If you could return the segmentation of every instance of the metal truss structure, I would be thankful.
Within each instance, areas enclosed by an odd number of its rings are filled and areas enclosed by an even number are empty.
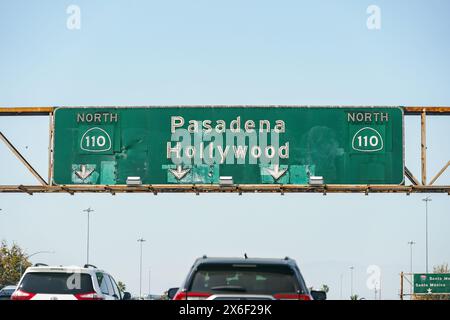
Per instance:
[[[189,192],[197,194],[204,193],[276,193],[320,193],[324,194],[331,193],[362,193],[367,195],[371,193],[404,193],[408,195],[412,193],[446,193],[450,196],[450,185],[434,185],[438,179],[450,165],[450,159],[428,183],[427,168],[426,116],[450,116],[450,107],[403,106],[405,116],[421,116],[421,177],[420,182],[406,166],[404,176],[410,181],[411,185],[322,185],[318,186],[306,185],[285,185],[277,184],[220,186],[222,185],[181,185],[166,184],[162,185],[140,185],[136,186],[122,185],[54,185],[52,181],[54,121],[54,112],[57,107],[14,107],[0,108],[0,116],[45,116],[49,117],[48,176],[47,181],[42,177],[13,145],[1,131],[0,138],[8,147],[11,151],[35,177],[38,181],[39,185],[0,185],[0,193],[26,193],[31,195],[35,193],[67,193],[72,195],[76,193],[96,193],[100,192],[113,194],[120,193],[151,193],[156,194],[164,192],[177,193],[184,193]]]

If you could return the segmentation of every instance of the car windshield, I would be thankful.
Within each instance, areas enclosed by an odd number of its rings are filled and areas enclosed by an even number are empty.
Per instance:
[[[289,293],[296,294],[302,291],[297,280],[293,269],[288,266],[281,265],[281,266],[242,265],[230,264],[226,265],[222,264],[206,264],[200,266],[196,271],[190,286],[189,291],[198,292],[205,292],[215,294],[224,293],[252,294],[273,295],[279,293]]]
[[[30,293],[55,294],[79,294],[93,292],[93,287],[91,277],[89,274],[75,273],[62,273],[56,272],[52,273],[48,272],[36,272],[34,273],[27,273],[24,278],[19,287],[20,290]]]
[[[0,291],[0,296],[11,296],[12,294],[15,290],[16,289],[3,289],[1,290]]]

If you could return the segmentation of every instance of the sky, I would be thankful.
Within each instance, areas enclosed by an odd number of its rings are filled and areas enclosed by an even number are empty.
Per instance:
[[[0,0],[0,106],[133,106],[156,105],[257,105],[264,104],[335,105],[450,106],[450,2],[445,0],[351,1],[234,1],[117,1],[95,0],[49,1]],[[143,291],[157,294],[181,284],[196,257],[205,255],[214,256],[292,257],[297,261],[308,285],[317,288],[326,283],[330,287],[329,298],[348,298],[350,294],[350,266],[354,266],[354,292],[370,300],[375,294],[366,284],[370,277],[366,270],[373,265],[380,267],[383,299],[398,299],[400,271],[409,271],[410,252],[407,242],[414,239],[413,269],[419,273],[425,270],[425,194],[328,194],[301,194],[243,194],[158,194],[77,194],[73,196],[62,194],[0,194],[0,239],[19,244],[29,253],[48,249],[54,253],[33,256],[32,261],[61,265],[84,265],[86,253],[86,208],[91,206],[91,262],[108,271],[136,294],[139,289],[139,236],[147,240],[143,246]],[[0,117],[0,129],[44,177],[48,171],[48,117]],[[433,194],[429,206],[430,266],[450,261],[450,227],[449,195]],[[427,117],[428,175],[433,177],[450,158],[449,117]],[[35,179],[4,145],[0,143],[0,184],[36,184]],[[405,164],[416,176],[420,176],[420,118],[408,115],[405,119]],[[375,4],[380,10],[381,24],[379,29],[369,29],[367,7]],[[73,15],[66,11],[74,4],[80,11],[80,29],[69,29],[66,23]],[[449,170],[438,179],[437,184],[450,185]]]

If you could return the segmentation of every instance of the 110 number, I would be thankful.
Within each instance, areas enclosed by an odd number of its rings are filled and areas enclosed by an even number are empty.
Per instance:
[[[101,136],[85,136],[85,140],[87,148],[92,147],[104,147],[106,143],[106,141],[105,137],[100,135]]]
[[[379,142],[379,138],[375,135],[369,137],[367,136],[358,136],[357,139],[359,148],[360,147],[367,147],[370,145],[371,147],[375,147],[377,146]]]

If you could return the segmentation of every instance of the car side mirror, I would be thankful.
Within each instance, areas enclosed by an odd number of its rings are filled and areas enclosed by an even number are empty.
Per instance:
[[[311,290],[311,292],[310,292],[314,300],[325,300],[327,299],[327,295],[325,291],[321,291]]]
[[[128,292],[124,292],[123,295],[122,300],[131,300],[131,294]]]
[[[167,295],[169,299],[169,300],[173,300],[173,299],[178,291],[180,289],[178,288],[171,288],[167,291]]]

